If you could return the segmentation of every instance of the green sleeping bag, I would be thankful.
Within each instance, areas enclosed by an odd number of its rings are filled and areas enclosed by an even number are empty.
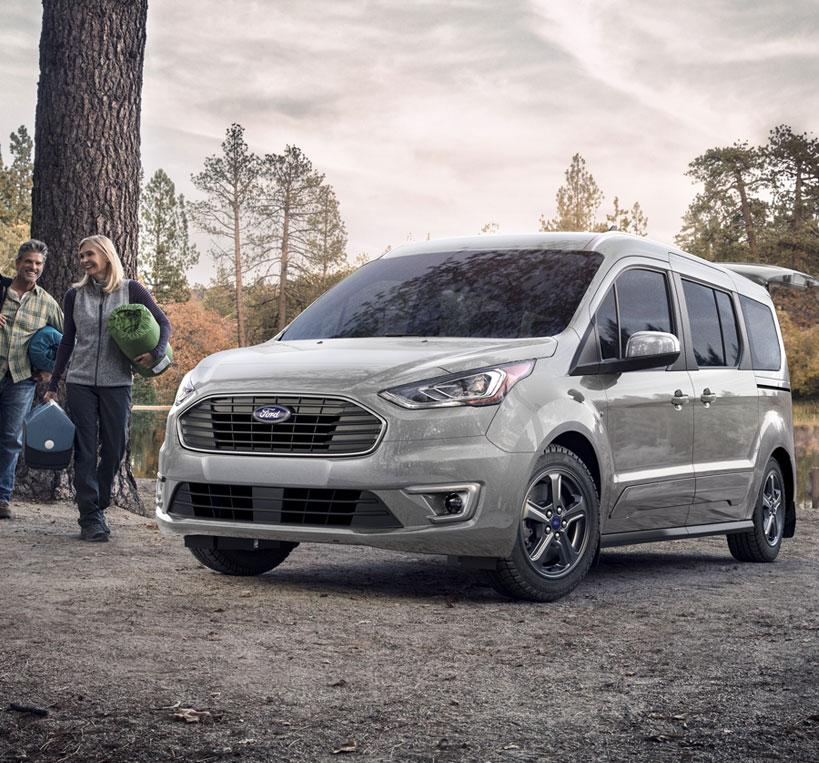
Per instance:
[[[108,330],[118,347],[131,362],[134,368],[139,374],[149,377],[159,375],[171,365],[173,354],[170,344],[167,346],[165,355],[149,368],[133,362],[140,355],[153,350],[159,342],[160,327],[148,308],[141,304],[126,304],[115,308],[111,313],[108,320]]]

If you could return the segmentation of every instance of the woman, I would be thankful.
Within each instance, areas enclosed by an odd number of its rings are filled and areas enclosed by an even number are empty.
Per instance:
[[[115,307],[130,303],[140,303],[148,308],[160,325],[160,339],[155,349],[134,359],[136,363],[150,367],[165,355],[171,324],[144,287],[136,281],[124,278],[123,266],[111,240],[100,234],[83,239],[79,247],[79,262],[86,275],[65,294],[63,306],[65,317],[63,338],[59,347],[52,376],[45,399],[54,401],[58,384],[70,359],[66,380],[68,412],[76,427],[74,459],[74,484],[80,516],[81,539],[96,542],[107,541],[110,531],[103,513],[110,503],[113,480],[120,466],[127,445],[132,379],[131,363],[119,349],[107,329],[108,318]],[[100,459],[97,465],[98,440],[100,445]]]

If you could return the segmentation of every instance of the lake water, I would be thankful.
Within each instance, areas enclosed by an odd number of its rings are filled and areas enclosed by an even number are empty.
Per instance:
[[[164,438],[167,411],[135,411],[132,415],[131,446],[134,476],[153,478],[157,475],[159,449]],[[808,500],[810,485],[810,469],[819,468],[819,425],[803,426],[796,427],[798,495],[800,502]]]
[[[164,439],[167,411],[134,411],[132,415],[130,440],[133,472],[136,477],[156,478],[158,465],[159,449]]]

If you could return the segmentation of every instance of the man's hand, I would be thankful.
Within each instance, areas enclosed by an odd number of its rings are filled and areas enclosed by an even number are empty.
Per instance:
[[[52,374],[43,370],[38,371],[34,374],[36,381],[40,382],[44,382],[46,383],[50,381]]]
[[[134,359],[134,363],[142,366],[148,368],[152,367],[154,362],[152,354],[149,352],[140,355]]]
[[[47,402],[56,401],[57,399],[57,393],[52,391],[47,391],[49,392],[46,392],[43,399]]]

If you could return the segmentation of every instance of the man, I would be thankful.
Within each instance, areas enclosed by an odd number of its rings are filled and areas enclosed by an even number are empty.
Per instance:
[[[0,519],[11,519],[9,504],[14,486],[15,470],[22,443],[22,428],[24,417],[30,411],[35,391],[35,385],[28,355],[28,344],[34,333],[48,324],[62,332],[63,322],[62,310],[54,299],[37,284],[47,258],[47,247],[43,242],[33,239],[23,243],[19,248],[15,263],[16,275],[13,279],[0,278],[0,376]]]

